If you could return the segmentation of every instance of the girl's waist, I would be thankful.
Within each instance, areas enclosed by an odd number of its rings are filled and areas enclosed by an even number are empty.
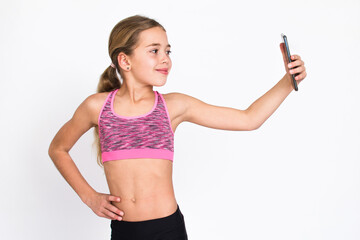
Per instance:
[[[124,212],[123,221],[143,221],[148,220],[165,217],[170,215],[176,211],[177,207],[177,202],[172,191],[168,193],[160,193],[157,195],[155,194],[151,196],[124,196],[114,195],[120,197],[120,202],[113,202],[113,205],[119,209]]]

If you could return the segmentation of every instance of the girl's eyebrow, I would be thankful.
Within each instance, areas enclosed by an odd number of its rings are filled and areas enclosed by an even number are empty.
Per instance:
[[[154,46],[161,46],[161,44],[159,43],[153,43],[151,44],[145,47]],[[171,47],[170,43],[169,45],[168,43],[167,47]]]

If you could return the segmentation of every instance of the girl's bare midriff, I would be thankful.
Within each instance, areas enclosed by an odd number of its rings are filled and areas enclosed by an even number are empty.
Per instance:
[[[109,189],[111,195],[120,197],[120,202],[111,202],[118,208],[124,212],[123,221],[143,221],[168,216],[175,212],[177,208],[177,203],[175,197],[172,180],[172,169],[173,165],[172,161],[164,159],[148,159],[141,158],[137,159],[124,159],[104,162],[104,168]]]

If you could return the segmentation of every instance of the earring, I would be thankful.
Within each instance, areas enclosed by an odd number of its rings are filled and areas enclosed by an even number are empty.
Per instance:
[[[129,70],[129,67],[126,68]]]

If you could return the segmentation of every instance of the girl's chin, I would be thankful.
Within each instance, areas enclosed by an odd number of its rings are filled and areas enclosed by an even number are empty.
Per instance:
[[[166,83],[166,79],[165,81],[163,80],[159,80],[155,82],[154,81],[152,85],[155,86],[164,86]]]

